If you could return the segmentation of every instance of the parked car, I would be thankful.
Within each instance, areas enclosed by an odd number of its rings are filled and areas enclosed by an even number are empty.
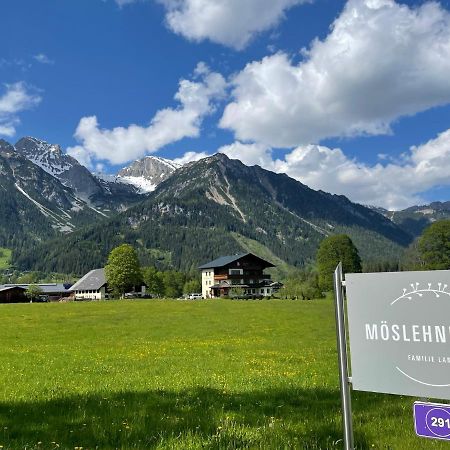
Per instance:
[[[198,299],[202,299],[202,294],[200,293],[191,293],[188,298],[191,300]]]

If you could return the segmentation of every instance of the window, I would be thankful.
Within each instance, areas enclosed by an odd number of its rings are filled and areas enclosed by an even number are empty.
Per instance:
[[[243,270],[241,269],[229,269],[229,275],[243,275]]]

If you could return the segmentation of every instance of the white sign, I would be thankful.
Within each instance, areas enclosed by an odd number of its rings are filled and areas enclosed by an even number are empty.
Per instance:
[[[350,353],[353,389],[357,390],[446,399],[450,399],[450,271],[425,271],[392,273],[346,274],[347,305],[350,343]]]

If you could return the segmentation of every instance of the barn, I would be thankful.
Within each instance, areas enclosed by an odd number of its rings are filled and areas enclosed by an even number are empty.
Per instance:
[[[0,286],[0,303],[10,303],[27,302],[29,301],[25,294],[26,288],[19,286]]]

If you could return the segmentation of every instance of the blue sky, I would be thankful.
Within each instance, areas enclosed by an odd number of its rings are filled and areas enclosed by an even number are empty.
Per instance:
[[[135,158],[153,154],[185,162],[221,151],[248,164],[259,164],[273,171],[285,172],[312,187],[345,195],[358,202],[398,208],[434,200],[450,200],[450,1],[439,2],[379,0],[178,0],[5,0],[0,7],[0,132],[10,143],[27,134],[58,144],[91,168],[112,173]]]

